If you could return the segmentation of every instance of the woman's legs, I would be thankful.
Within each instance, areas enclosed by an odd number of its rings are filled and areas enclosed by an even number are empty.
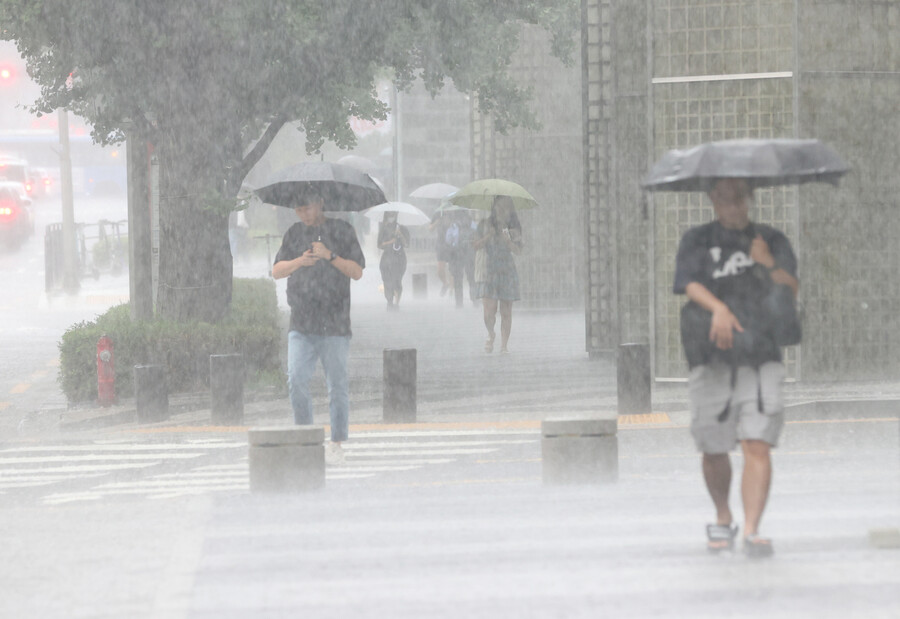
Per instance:
[[[501,300],[499,303],[499,308],[501,320],[501,352],[507,352],[507,346],[511,331],[512,315],[512,301]]]
[[[488,332],[488,339],[485,345],[486,352],[492,352],[495,335],[495,329],[496,315],[498,307],[498,300],[485,297],[482,299],[483,303],[483,307],[484,323]]]

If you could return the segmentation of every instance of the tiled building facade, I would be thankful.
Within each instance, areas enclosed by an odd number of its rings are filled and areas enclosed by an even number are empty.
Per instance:
[[[802,346],[787,352],[791,374],[804,379],[856,378],[873,380],[900,370],[896,308],[900,305],[900,285],[894,275],[900,267],[900,219],[897,215],[900,117],[894,110],[900,97],[900,4],[875,1],[773,0],[583,0],[585,192],[588,261],[586,309],[588,351],[602,353],[628,341],[650,342],[657,378],[685,376],[677,314],[684,300],[670,293],[677,244],[685,229],[713,218],[706,196],[699,194],[645,194],[638,184],[654,160],[668,149],[688,147],[705,141],[743,137],[816,137],[833,146],[854,168],[837,189],[817,184],[757,191],[753,218],[786,231],[799,255],[805,338]]]

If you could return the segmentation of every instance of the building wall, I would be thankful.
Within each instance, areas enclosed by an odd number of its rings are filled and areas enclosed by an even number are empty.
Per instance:
[[[585,261],[584,257],[581,87],[579,58],[575,58],[574,66],[566,67],[549,53],[549,39],[541,29],[525,27],[520,48],[510,72],[521,86],[531,88],[533,92],[532,104],[542,125],[538,130],[516,129],[503,136],[494,130],[490,119],[480,114],[472,103],[472,180],[483,178],[502,178],[519,183],[536,198],[539,208],[517,213],[524,229],[525,250],[517,259],[523,305],[544,308],[566,308],[579,307],[584,296]]]
[[[470,149],[470,111],[469,98],[448,84],[436,97],[432,97],[421,82],[417,82],[410,90],[399,95],[399,115],[400,129],[398,150],[402,158],[400,165],[401,180],[397,200],[407,201],[409,193],[423,185],[437,182],[460,186],[468,182],[471,168]]]
[[[834,146],[853,168],[838,188],[808,186],[801,189],[800,230],[800,253],[804,310],[803,377],[871,379],[894,376],[900,371],[900,317],[900,285],[897,274],[900,269],[900,216],[897,211],[900,192],[900,116],[896,111],[900,95],[900,3],[864,1],[846,2],[804,0],[798,3],[798,124],[802,135],[815,136]]]
[[[900,219],[891,215],[897,203],[900,117],[893,111],[900,96],[900,37],[896,36],[900,10],[894,3],[860,0],[851,3],[814,0],[584,0],[585,159],[587,164],[585,196],[591,233],[588,316],[588,349],[621,343],[641,331],[630,323],[642,320],[639,288],[646,283],[651,302],[647,316],[657,378],[686,375],[677,317],[684,300],[671,294],[675,253],[683,231],[714,218],[705,195],[661,193],[647,196],[650,225],[623,225],[623,214],[632,212],[636,197],[620,188],[636,187],[654,160],[670,148],[683,148],[711,140],[746,137],[818,137],[835,148],[854,168],[838,188],[810,185],[757,191],[753,219],[781,228],[793,242],[800,258],[801,298],[805,315],[805,342],[786,354],[790,372],[803,379],[878,378],[898,371],[896,312],[900,294],[894,274],[900,266],[900,251],[896,243]],[[623,106],[625,76],[629,76],[629,100],[646,102],[646,158],[642,167],[636,164],[642,150],[624,137],[640,142],[637,109]],[[642,28],[647,71],[643,73],[634,51],[620,39],[639,40]],[[630,296],[623,292],[626,279],[635,285]]]

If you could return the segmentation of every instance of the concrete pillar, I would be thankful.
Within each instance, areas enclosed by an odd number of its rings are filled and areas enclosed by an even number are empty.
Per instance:
[[[163,421],[169,418],[168,395],[165,377],[165,367],[161,365],[135,365],[133,369],[135,398],[138,422],[147,423]]]
[[[324,428],[320,426],[288,426],[284,427],[258,428],[248,430],[249,454],[249,483],[251,493],[287,493],[309,491],[322,488],[325,484]]]
[[[427,274],[423,273],[413,273],[412,277],[413,299],[427,299]]]
[[[620,345],[618,349],[617,366],[618,414],[640,414],[652,412],[651,405],[651,383],[650,350],[647,344],[628,343]]]
[[[222,355],[210,355],[211,424],[216,425],[238,425],[243,424],[245,371],[242,354],[224,354]]]
[[[542,424],[542,473],[543,483],[548,485],[569,484],[599,484],[616,482],[618,477],[617,416],[614,412],[596,418],[544,420]]]
[[[388,423],[416,422],[416,395],[417,368],[416,349],[383,349],[383,420]]]

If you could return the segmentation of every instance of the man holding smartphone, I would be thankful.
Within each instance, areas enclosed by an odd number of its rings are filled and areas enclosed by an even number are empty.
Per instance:
[[[296,424],[304,425],[313,424],[312,402],[309,387],[317,361],[321,360],[328,388],[331,434],[331,441],[326,450],[326,460],[332,464],[341,464],[344,458],[341,443],[348,438],[349,420],[349,387],[347,363],[351,335],[350,314],[350,280],[360,280],[365,264],[365,259],[354,230],[348,222],[324,217],[324,199],[318,195],[307,193],[295,211],[300,220],[287,231],[275,259],[272,271],[274,279],[288,278],[287,299],[291,309],[288,349],[288,390]]]

